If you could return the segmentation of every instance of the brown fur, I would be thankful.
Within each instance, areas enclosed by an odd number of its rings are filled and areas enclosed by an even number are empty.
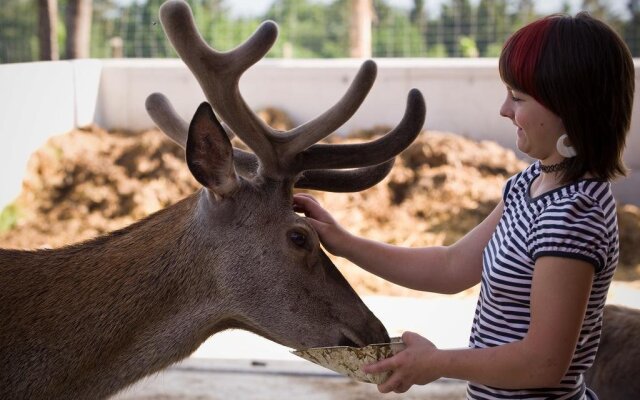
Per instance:
[[[587,386],[595,392],[601,400],[633,400],[640,399],[640,315],[640,310],[617,305],[607,305],[604,309],[604,316],[601,340],[597,355],[594,364],[585,375]]]

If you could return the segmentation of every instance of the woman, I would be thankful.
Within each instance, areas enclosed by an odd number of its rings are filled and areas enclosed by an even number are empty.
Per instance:
[[[407,349],[393,357],[365,367],[367,373],[394,371],[388,380],[378,387],[381,392],[404,392],[414,384],[426,384],[444,376],[469,381],[467,396],[471,399],[598,399],[584,384],[583,373],[592,365],[598,346],[602,321],[602,310],[619,255],[615,200],[611,194],[610,181],[626,172],[621,158],[631,118],[634,88],[634,66],[628,49],[612,28],[583,12],[576,16],[552,15],[525,26],[506,41],[498,64],[506,88],[506,98],[499,112],[517,127],[517,148],[537,161],[506,182],[502,200],[483,222],[450,247],[402,248],[353,236],[340,226],[311,196],[300,194],[294,197],[294,209],[305,213],[328,250],[385,279],[410,288],[439,293],[456,293],[482,282],[468,348],[441,350],[416,333],[406,332],[402,335]]]

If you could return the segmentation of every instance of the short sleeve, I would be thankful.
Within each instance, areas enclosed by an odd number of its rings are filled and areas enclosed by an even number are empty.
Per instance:
[[[600,272],[606,264],[606,257],[609,240],[603,210],[597,201],[585,195],[577,195],[573,197],[560,199],[551,204],[538,216],[530,232],[529,241],[529,249],[532,259],[536,260],[543,256],[551,256],[572,258],[584,260],[594,265],[596,272]]]

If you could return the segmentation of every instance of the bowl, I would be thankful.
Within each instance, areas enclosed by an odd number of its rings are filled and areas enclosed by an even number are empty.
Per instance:
[[[365,373],[361,368],[362,366],[376,362],[392,356],[403,350],[406,347],[399,336],[391,339],[389,343],[372,344],[361,348],[346,346],[320,347],[291,351],[291,353],[326,368],[359,381],[368,383],[381,384],[388,378],[391,372],[372,374]]]

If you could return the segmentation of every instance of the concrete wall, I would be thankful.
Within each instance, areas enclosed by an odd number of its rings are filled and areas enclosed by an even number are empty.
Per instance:
[[[364,128],[379,124],[396,125],[403,115],[407,92],[415,86],[425,94],[428,108],[426,128],[451,131],[470,136],[495,140],[505,145],[513,145],[514,139],[513,124],[498,116],[498,110],[506,92],[497,73],[497,62],[494,58],[470,61],[465,59],[439,60],[381,59],[376,61],[378,65],[378,77],[371,91],[359,110],[339,131],[345,133],[355,128]],[[336,102],[346,91],[361,64],[359,60],[264,60],[245,73],[240,83],[241,93],[254,110],[271,105],[283,109],[298,123],[303,123],[319,115]],[[100,89],[98,122],[105,127],[116,129],[126,128],[136,130],[148,128],[152,123],[144,109],[144,101],[147,95],[155,91],[161,92],[168,96],[184,119],[189,119],[204,96],[195,79],[179,60],[154,60],[140,63],[112,60],[104,63]]]
[[[87,125],[93,121],[98,94],[98,85],[102,63],[96,60],[45,62],[0,65],[0,169],[1,173],[0,200],[0,210],[20,193],[24,170],[30,155],[46,141],[50,136],[67,132],[77,126]]]
[[[10,202],[17,193],[28,154],[40,145],[47,137],[93,121],[108,129],[142,130],[154,126],[144,108],[145,97],[156,91],[167,95],[183,118],[189,120],[204,96],[194,78],[180,60],[90,60],[86,61],[0,65],[0,137],[12,147],[0,146],[0,166],[3,171],[0,205]],[[368,128],[378,124],[395,126],[403,115],[407,92],[414,87],[422,90],[427,102],[427,129],[450,131],[478,139],[493,140],[509,148],[515,148],[515,131],[510,121],[497,115],[506,90],[497,75],[497,59],[378,59],[378,77],[370,93],[359,110],[339,131],[345,133],[356,128]],[[240,89],[247,103],[254,109],[273,106],[283,109],[298,123],[303,123],[319,115],[334,104],[345,92],[361,64],[358,60],[267,60],[262,61],[245,73],[240,83]],[[636,97],[632,127],[625,159],[632,170],[640,170],[640,61],[636,59]],[[620,201],[640,204],[640,172],[632,172],[631,176],[615,184],[614,188]]]

